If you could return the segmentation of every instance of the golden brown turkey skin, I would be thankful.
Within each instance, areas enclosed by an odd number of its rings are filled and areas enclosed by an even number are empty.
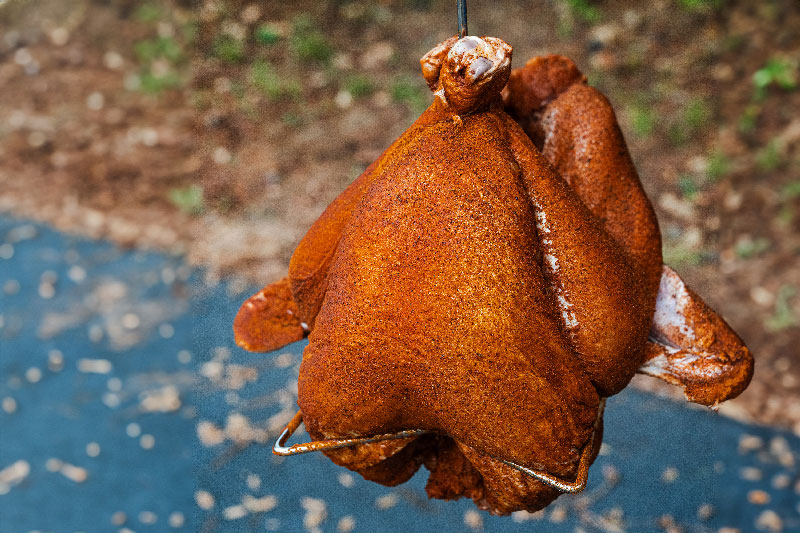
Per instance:
[[[688,400],[705,405],[715,405],[740,394],[749,384],[754,368],[752,355],[730,326],[695,293],[687,287],[674,271],[662,263],[660,234],[652,207],[643,190],[612,108],[605,96],[586,84],[586,79],[571,60],[562,56],[550,55],[531,59],[524,67],[513,70],[503,94],[506,110],[520,123],[542,153],[601,223],[606,232],[625,250],[641,277],[640,286],[646,295],[658,294],[649,340],[644,350],[646,362],[637,370],[684,388]]]
[[[450,470],[451,461],[438,457],[429,491],[435,495],[469,494],[494,512],[540,508],[559,494],[490,457],[500,457],[568,478],[574,474],[579,452],[587,445],[597,413],[597,398],[564,334],[563,314],[543,269],[545,257],[537,225],[535,197],[541,217],[562,218],[581,203],[532,146],[522,130],[496,107],[457,117],[440,98],[403,139],[381,158],[382,176],[374,180],[344,230],[331,266],[326,295],[305,355],[300,380],[301,409],[313,437],[371,434],[409,427],[434,429],[455,437],[479,465],[477,469],[491,479],[468,485],[435,473]],[[599,287],[594,301],[614,301],[610,306],[629,311],[635,306],[624,286],[634,281],[615,244],[583,208],[568,218],[580,227],[567,235],[597,249],[589,261],[580,253],[560,257],[588,274],[583,279]],[[358,466],[335,451],[328,454],[340,464]],[[634,333],[645,342],[649,316]],[[548,244],[553,253],[560,253],[559,244]],[[602,282],[592,281],[590,272],[597,272]],[[431,363],[429,353],[439,354]]]
[[[484,452],[558,475],[568,475],[589,435],[596,416],[598,398],[561,331],[557,307],[541,269],[534,214],[520,169],[509,147],[507,127],[499,110],[465,116],[458,125],[447,112],[417,135],[407,151],[388,164],[360,203],[345,229],[330,268],[326,296],[309,339],[300,372],[299,402],[307,426],[327,438],[382,433],[409,428],[438,430]]]
[[[600,92],[586,84],[586,79],[571,60],[562,56],[552,55],[532,59],[524,67],[513,70],[503,95],[506,108],[518,121],[578,199],[579,209],[588,210],[617,248],[633,280],[629,286],[608,290],[626,290],[639,311],[634,317],[615,316],[610,305],[593,305],[596,294],[586,290],[579,270],[552,275],[553,281],[576,302],[575,319],[586,327],[576,328],[573,334],[576,349],[594,373],[589,372],[602,395],[614,394],[626,385],[642,362],[646,338],[629,334],[617,337],[615,323],[637,331],[649,327],[661,276],[661,241],[656,218],[651,205],[643,190],[610,104]],[[570,229],[554,230],[553,235],[569,239]],[[613,359],[613,364],[596,364],[609,357]],[[589,245],[581,249],[592,250]]]
[[[437,99],[399,139],[328,207],[296,248],[287,279],[267,287],[243,304],[234,326],[238,344],[248,349],[274,349],[311,331],[300,371],[298,401],[312,439],[360,437],[408,429],[430,429],[433,434],[324,452],[335,462],[379,483],[393,485],[407,480],[423,463],[431,472],[426,490],[431,498],[471,497],[479,507],[498,514],[543,508],[561,493],[501,462],[510,461],[569,480],[575,479],[580,453],[589,445],[591,463],[601,444],[602,419],[598,419],[599,398],[621,391],[648,355],[643,371],[686,386],[695,401],[721,400],[741,392],[752,374],[752,360],[738,337],[692,292],[681,310],[701,337],[671,328],[674,317],[656,311],[651,342],[647,343],[660,283],[668,303],[677,285],[662,279],[659,232],[652,209],[641,187],[610,106],[568,59],[558,56],[539,57],[512,73],[502,97],[513,119],[504,112],[499,93],[509,76],[511,48],[499,39],[470,37],[443,41],[421,60],[423,74]]]

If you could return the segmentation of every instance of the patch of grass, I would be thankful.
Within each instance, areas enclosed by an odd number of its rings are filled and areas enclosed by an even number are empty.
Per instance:
[[[199,30],[197,21],[193,20],[190,20],[181,25],[180,30],[184,43],[189,44],[194,43],[197,37]]]
[[[183,59],[183,51],[180,45],[174,38],[168,37],[155,37],[157,38],[139,41],[134,44],[134,52],[139,62],[147,65],[157,59],[163,58],[175,64]]]
[[[254,37],[256,42],[265,46],[269,46],[277,43],[281,37],[280,33],[277,27],[272,24],[266,23],[257,27],[254,31]]]
[[[138,89],[147,93],[158,93],[162,91],[181,87],[184,79],[172,68],[185,60],[182,47],[177,40],[171,37],[156,37],[139,41],[134,44],[134,53],[141,66],[139,77]]]
[[[342,85],[343,89],[347,91],[355,98],[359,98],[368,96],[374,92],[375,88],[374,84],[368,76],[361,74],[354,74],[346,77]]]
[[[137,21],[148,23],[155,22],[161,19],[163,15],[161,7],[155,2],[142,2],[136,9],[134,13],[134,17]]]
[[[173,71],[169,71],[162,75],[155,75],[150,70],[146,70],[139,75],[139,89],[144,92],[149,93],[158,93],[165,90],[176,89],[182,86],[183,81],[179,74]]]
[[[680,145],[684,144],[697,134],[697,132],[707,125],[712,115],[712,111],[705,99],[698,97],[694,97],[689,103],[680,115],[678,121],[672,124],[668,131],[668,135],[673,144]]]
[[[677,184],[682,196],[688,200],[693,201],[695,200],[700,189],[695,181],[693,176],[687,174],[683,174],[679,176]]]
[[[723,0],[678,0],[678,5],[685,10],[694,12],[715,10],[721,8],[723,4]]]
[[[783,162],[783,155],[776,140],[772,140],[757,153],[756,158],[756,163],[759,169],[766,172],[777,169]]]
[[[577,19],[589,24],[596,24],[602,20],[602,12],[600,8],[588,0],[564,0],[573,16]]]
[[[706,172],[708,179],[713,182],[716,182],[722,179],[730,170],[731,164],[731,160],[725,153],[720,150],[716,150],[708,157]]]
[[[657,118],[653,110],[648,106],[636,104],[631,111],[631,117],[634,134],[638,137],[643,138],[649,137],[654,132]]]
[[[279,75],[270,64],[265,61],[255,61],[250,69],[249,76],[250,81],[254,87],[264,94],[270,101],[275,102],[283,100],[297,100],[301,94],[302,88],[298,82]]]
[[[187,187],[172,189],[169,194],[169,200],[182,211],[191,215],[199,215],[204,209],[204,192],[202,187],[198,185],[192,185]]]
[[[752,78],[755,90],[754,96],[756,100],[762,100],[766,97],[768,88],[774,85],[786,90],[795,90],[798,86],[798,79],[797,64],[786,58],[778,57],[773,57],[767,61],[764,67],[755,72]]]
[[[219,35],[213,40],[212,47],[212,51],[213,55],[222,61],[229,63],[237,63],[242,61],[245,57],[245,46],[243,42],[229,35]]]
[[[701,97],[695,97],[690,102],[683,114],[683,120],[691,130],[696,130],[707,124],[711,117],[712,113],[711,107],[706,100]]]
[[[746,238],[738,240],[735,246],[735,252],[737,256],[743,259],[751,258],[762,254],[770,248],[772,242],[768,239],[763,237],[759,237],[755,239]]]
[[[418,114],[424,111],[428,106],[427,89],[418,82],[404,75],[394,77],[390,89],[393,100],[396,102],[408,105],[414,113]]]
[[[784,285],[780,287],[777,295],[773,314],[765,320],[764,324],[767,330],[774,332],[800,325],[800,321],[794,312],[791,305],[791,300],[796,294],[796,289],[788,285]]]
[[[689,266],[699,266],[713,261],[713,253],[707,250],[687,246],[681,243],[674,245],[670,245],[665,242],[663,248],[663,262],[674,267]]]
[[[608,79],[608,75],[604,71],[597,69],[598,70],[592,69],[587,75],[587,83],[591,86],[596,88],[602,91],[606,87]]]
[[[776,217],[776,220],[779,227],[785,230],[791,229],[793,221],[795,217],[795,212],[794,208],[790,205],[783,205],[780,209]]]
[[[750,104],[745,109],[739,119],[738,126],[739,131],[746,134],[754,131],[756,127],[761,110],[760,104]]]
[[[333,47],[324,34],[315,27],[312,19],[307,16],[300,16],[295,19],[293,23],[292,32],[290,40],[290,47],[294,54],[303,62],[315,62],[327,63],[333,55],[334,51]]]
[[[796,179],[785,185],[781,192],[782,199],[786,200],[790,200],[800,198],[800,179]]]

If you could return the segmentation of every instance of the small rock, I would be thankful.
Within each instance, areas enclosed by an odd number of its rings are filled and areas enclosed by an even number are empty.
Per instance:
[[[242,505],[236,505],[234,506],[226,507],[223,511],[223,517],[227,520],[236,520],[240,519],[244,517],[248,514],[247,509]]]
[[[310,531],[316,530],[327,518],[327,508],[324,501],[320,499],[309,497],[304,497],[301,501],[301,505],[306,512],[303,519],[303,524],[306,529]]]
[[[4,412],[8,414],[13,414],[17,409],[17,404],[16,400],[12,397],[7,396],[3,398],[0,404]]]
[[[783,531],[783,521],[777,513],[771,510],[765,510],[757,517],[755,524],[758,529],[763,531],[778,532]]]
[[[142,524],[149,525],[155,524],[157,521],[157,515],[151,511],[143,511],[138,514],[138,519]]]
[[[180,528],[184,526],[185,520],[183,513],[177,511],[170,514],[168,518],[168,522],[169,526],[175,528]]]
[[[679,476],[679,472],[676,468],[672,467],[668,467],[662,472],[661,479],[664,483],[671,483],[675,481]]]
[[[377,498],[375,502],[375,506],[380,510],[385,510],[394,507],[398,502],[397,496],[393,493],[388,493]]]
[[[465,511],[463,520],[465,525],[474,531],[481,531],[483,528],[483,520],[481,514],[477,511],[473,509]]]
[[[740,477],[745,480],[750,481],[760,481],[764,475],[760,469],[753,467],[744,467],[740,469]]]
[[[337,533],[350,533],[354,531],[356,522],[354,517],[350,515],[346,515],[339,520],[337,524]]]
[[[249,495],[245,495],[242,501],[242,504],[246,510],[252,513],[256,513],[267,512],[273,509],[277,506],[277,498],[273,495],[268,495],[263,497],[257,498]]]
[[[702,521],[706,521],[710,519],[714,514],[714,507],[710,504],[703,504],[698,507],[697,512],[697,517]]]
[[[215,500],[212,494],[205,490],[195,491],[195,500],[198,506],[199,507],[204,510],[209,510],[213,508],[215,504]]]
[[[119,526],[123,525],[127,519],[127,514],[122,511],[118,511],[112,514],[111,521],[112,525]]]

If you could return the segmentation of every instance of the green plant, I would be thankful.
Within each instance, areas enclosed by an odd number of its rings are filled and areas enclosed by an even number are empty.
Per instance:
[[[778,142],[773,139],[756,154],[756,162],[759,169],[763,171],[771,171],[777,169],[783,161],[783,157]]]
[[[171,70],[163,74],[158,75],[154,74],[149,69],[142,72],[139,76],[139,89],[144,92],[149,93],[158,93],[165,90],[176,89],[182,85],[183,81],[179,74]]]
[[[690,247],[683,243],[671,244],[665,241],[663,245],[663,259],[664,263],[676,267],[685,266],[698,266],[710,261],[713,257],[713,254],[707,250]]]
[[[266,23],[257,27],[254,31],[254,38],[259,44],[267,46],[277,43],[280,39],[280,33],[277,27],[272,24]]]
[[[224,62],[233,63],[241,62],[245,56],[245,47],[243,42],[229,35],[218,35],[214,40],[212,44],[212,54]]]
[[[757,256],[762,254],[770,248],[771,244],[769,239],[763,237],[759,237],[755,239],[745,238],[738,240],[735,246],[735,252],[738,257],[745,259]]]
[[[315,61],[325,63],[330,60],[333,54],[333,48],[323,33],[316,29],[311,18],[307,16],[300,16],[294,20],[290,42],[290,48],[300,60],[306,62]]]
[[[631,118],[633,130],[635,135],[641,138],[645,138],[651,135],[655,131],[656,116],[651,108],[647,106],[636,104],[631,111]]]
[[[712,115],[712,111],[707,101],[701,97],[694,97],[684,111],[683,116],[684,121],[690,129],[695,130],[699,129],[708,123]]]
[[[681,174],[678,179],[678,187],[683,197],[690,201],[692,201],[696,198],[699,191],[699,188],[694,179],[693,176],[686,174]]]
[[[723,0],[678,0],[678,4],[683,8],[689,11],[705,11],[718,9],[723,5]]]
[[[423,88],[419,82],[404,75],[394,77],[390,91],[395,102],[406,104],[417,114],[422,112],[428,106],[427,95],[427,91]]]
[[[769,317],[767,317],[764,324],[767,330],[775,332],[791,327],[800,325],[797,315],[793,311],[790,300],[794,297],[797,292],[795,288],[788,285],[783,285],[780,288],[776,297],[775,305],[773,314]]]
[[[790,200],[800,198],[800,179],[796,179],[785,185],[781,192],[782,199],[786,200]]]
[[[792,90],[797,88],[798,84],[798,80],[797,65],[788,59],[779,57],[773,57],[767,61],[764,67],[755,72],[752,79],[755,89],[754,97],[758,100],[763,100],[766,96],[767,90],[770,86],[775,85],[786,90]]]
[[[149,64],[157,59],[163,58],[168,60],[173,63],[177,63],[183,59],[183,52],[181,47],[175,39],[170,37],[155,37],[157,38],[139,41],[134,44],[134,52],[139,62],[143,64]]]
[[[668,131],[668,135],[672,143],[678,145],[686,143],[702,129],[708,122],[712,114],[709,104],[702,97],[694,97],[680,114],[678,120],[671,125]]]
[[[754,103],[747,106],[739,119],[738,128],[741,133],[750,133],[755,130],[761,110],[760,105]]]
[[[594,24],[598,22],[602,19],[602,13],[599,7],[591,3],[587,0],[566,0],[567,5],[574,17],[589,24]]]
[[[172,189],[169,194],[169,200],[182,211],[191,215],[201,214],[204,209],[204,192],[202,187],[198,185],[192,185],[187,187]]]
[[[136,9],[134,13],[134,18],[141,22],[154,22],[159,20],[163,15],[161,7],[155,2],[151,2],[147,1],[140,4]]]
[[[707,161],[706,173],[709,180],[715,182],[723,178],[730,170],[731,164],[731,160],[725,153],[720,150],[715,150],[709,157]]]
[[[358,98],[368,96],[373,93],[376,88],[368,76],[360,74],[355,74],[347,77],[343,83],[343,88],[351,94],[354,98]]]
[[[181,25],[180,30],[181,35],[184,43],[189,44],[194,43],[197,37],[199,31],[198,24],[196,20],[190,20]]]
[[[300,84],[296,81],[278,75],[270,64],[265,61],[258,60],[252,64],[249,74],[250,82],[271,101],[298,99],[302,91]]]

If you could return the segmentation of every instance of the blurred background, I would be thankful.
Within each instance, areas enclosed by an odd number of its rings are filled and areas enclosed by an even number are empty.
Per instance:
[[[146,250],[197,269],[176,277],[178,266],[156,267],[172,301],[191,300],[174,283],[202,284],[204,299],[218,293],[228,307],[212,330],[228,340],[231,315],[248,290],[283,277],[294,246],[323,209],[425,109],[433,99],[419,72],[419,57],[455,31],[454,1],[422,0],[253,2],[233,0],[56,0],[0,0],[0,217],[6,217],[0,258],[12,261],[20,235],[48,235],[52,229],[112,242],[120,260]],[[621,2],[580,0],[469,2],[470,33],[497,36],[513,45],[515,66],[540,53],[567,54],[611,101],[661,225],[665,260],[740,333],[757,358],[755,378],[743,396],[720,407],[720,413],[749,425],[765,425],[800,436],[800,47],[800,5],[797,1],[659,0]],[[6,397],[14,399],[13,376],[25,383],[26,362],[14,361],[10,342],[24,334],[25,324],[11,320],[15,296],[21,308],[29,305],[21,279],[4,279],[0,325]],[[638,377],[635,386],[665,395],[681,394]],[[37,271],[32,263],[12,268],[58,278],[61,266]],[[0,424],[7,424],[17,408],[4,400]],[[153,332],[183,311],[152,318]],[[6,434],[0,470],[13,463]],[[126,298],[140,294],[141,278],[131,278]],[[207,345],[208,361],[229,360]],[[37,277],[32,298],[42,300],[42,277]],[[66,281],[76,264],[67,258],[62,265]],[[16,478],[0,471],[0,489]],[[66,254],[73,244],[52,244]]]

